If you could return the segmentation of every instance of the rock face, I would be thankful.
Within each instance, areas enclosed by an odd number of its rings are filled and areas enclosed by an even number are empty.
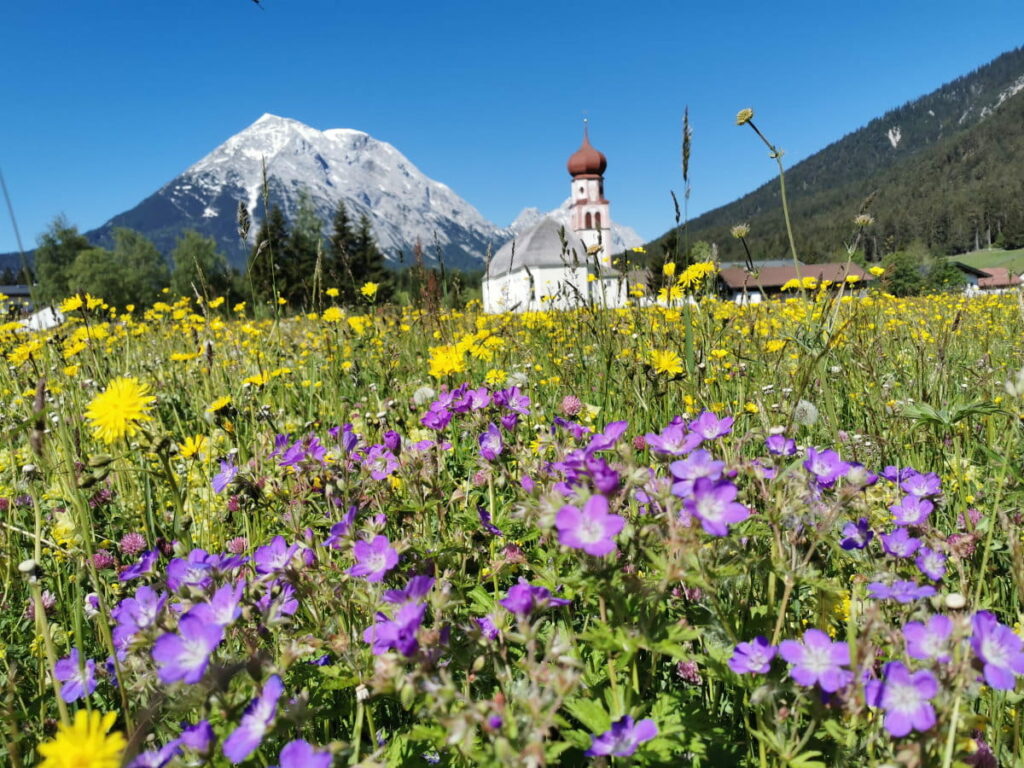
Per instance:
[[[265,114],[242,132],[236,134],[134,208],[116,216],[96,230],[86,233],[90,240],[104,245],[112,241],[112,229],[121,226],[138,230],[153,240],[162,252],[169,253],[181,231],[190,228],[214,238],[236,266],[243,266],[252,243],[242,243],[237,232],[236,216],[239,200],[246,204],[255,220],[263,216],[264,163],[270,202],[281,206],[287,219],[294,220],[302,191],[306,192],[319,217],[328,225],[339,200],[343,200],[353,221],[367,214],[379,245],[393,266],[411,263],[414,246],[421,244],[426,262],[433,263],[439,248],[448,266],[481,269],[489,247],[493,251],[512,235],[509,230],[494,225],[445,185],[427,177],[396,148],[361,131],[343,128],[320,131],[295,120]],[[255,221],[248,236],[253,239],[258,225]]]

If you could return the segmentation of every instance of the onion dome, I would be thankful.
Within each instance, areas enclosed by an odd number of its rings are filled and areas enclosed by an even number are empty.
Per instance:
[[[592,146],[589,141],[587,126],[585,125],[582,145],[576,152],[571,155],[567,163],[567,169],[571,176],[602,176],[607,166],[606,157]]]

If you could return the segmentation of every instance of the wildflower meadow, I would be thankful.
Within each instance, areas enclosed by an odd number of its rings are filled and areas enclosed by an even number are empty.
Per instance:
[[[1024,433],[1024,312],[1018,294],[895,298],[878,287],[802,285],[788,298],[746,306],[703,295],[715,267],[706,264],[679,274],[661,304],[500,315],[378,305],[371,287],[345,308],[326,290],[314,311],[261,313],[214,298],[171,298],[140,311],[81,294],[63,302],[64,324],[28,334],[15,322],[2,327],[0,470],[2,609],[0,616],[0,765],[58,768],[399,765],[986,766],[1022,765]]]

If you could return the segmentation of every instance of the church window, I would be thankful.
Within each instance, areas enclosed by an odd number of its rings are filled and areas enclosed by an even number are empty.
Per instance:
[[[595,215],[595,227],[599,229],[600,229],[602,225],[601,222],[601,214],[602,213],[598,212]]]
[[[585,216],[585,229],[592,229],[592,216],[590,212],[587,212]]]

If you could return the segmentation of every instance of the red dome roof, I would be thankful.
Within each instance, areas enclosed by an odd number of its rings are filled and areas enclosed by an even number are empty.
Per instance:
[[[607,161],[605,156],[590,144],[587,129],[585,125],[582,146],[568,158],[567,169],[571,176],[592,175],[602,176],[607,166]]]

